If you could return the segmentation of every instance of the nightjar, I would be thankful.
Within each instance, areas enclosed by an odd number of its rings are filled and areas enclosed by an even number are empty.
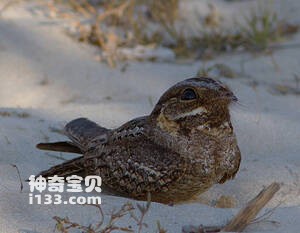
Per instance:
[[[196,77],[179,82],[167,90],[160,98],[150,115],[136,118],[115,129],[107,129],[85,118],[76,119],[65,125],[65,134],[71,141],[48,143],[41,143],[37,145],[39,149],[83,154],[81,156],[53,167],[38,174],[47,177],[55,175],[66,176],[75,174],[94,175],[101,176],[103,185],[118,194],[140,200],[146,200],[149,192],[153,201],[163,203],[176,203],[188,200],[210,188],[213,184],[222,183],[234,177],[239,168],[241,156],[230,118],[229,105],[238,100],[235,96],[223,83],[207,77]]]

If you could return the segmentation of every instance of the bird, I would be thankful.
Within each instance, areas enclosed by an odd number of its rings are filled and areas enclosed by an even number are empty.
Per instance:
[[[119,195],[138,200],[148,200],[150,193],[151,201],[166,204],[175,204],[191,200],[207,190],[215,184],[221,183],[234,178],[239,169],[241,155],[236,136],[230,119],[230,105],[239,100],[224,83],[209,77],[198,76],[178,82],[163,93],[152,111],[149,115],[136,118],[114,129],[107,129],[86,118],[78,118],[66,124],[64,131],[69,140],[58,142],[37,144],[38,149],[82,154],[80,156],[41,172],[38,176],[48,177],[56,175],[67,177],[74,174],[97,175],[101,177],[103,185]]]

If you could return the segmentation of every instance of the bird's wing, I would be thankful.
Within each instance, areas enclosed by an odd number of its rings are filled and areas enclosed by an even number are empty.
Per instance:
[[[112,132],[107,144],[92,148],[85,154],[87,173],[95,174],[95,170],[101,176],[104,184],[110,188],[120,193],[127,194],[134,197],[145,196],[148,192],[155,193],[167,188],[178,179],[183,176],[186,163],[177,152],[172,151],[157,144],[147,137],[147,117],[142,117],[133,120],[125,124]]]
[[[91,121],[85,118],[78,118],[68,123],[65,127],[65,134],[70,138],[72,142],[76,145],[83,151],[85,151],[88,147],[89,143],[93,140],[97,139],[98,144],[99,143],[103,143],[106,141],[107,135],[110,131],[110,130],[100,126],[94,122]]]
[[[132,120],[113,130],[110,130],[103,128],[92,122],[90,128],[92,128],[91,133],[85,130],[85,135],[78,135],[74,139],[74,132],[70,132],[76,127],[68,127],[68,125],[66,126],[72,130],[65,129],[69,132],[69,138],[71,138],[73,142],[77,142],[84,145],[87,153],[84,153],[84,157],[93,157],[98,156],[103,153],[106,154],[108,149],[113,148],[114,144],[122,143],[123,139],[130,137],[136,137],[143,134],[145,131],[145,127],[147,120],[148,116],[140,117]],[[80,132],[82,130],[76,130]]]

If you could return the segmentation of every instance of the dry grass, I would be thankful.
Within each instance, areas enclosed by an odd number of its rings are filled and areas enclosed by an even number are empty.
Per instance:
[[[217,78],[217,79],[223,77],[233,79],[231,78],[235,78],[239,75],[233,69],[225,64],[221,63],[217,63],[208,67],[207,67],[204,65],[201,67],[197,73],[197,76],[207,76]]]
[[[154,2],[150,1],[137,1],[133,0],[123,1],[116,0],[106,1],[102,1],[97,4],[92,4],[86,0],[76,1],[72,0],[60,1],[56,0],[48,4],[50,15],[54,17],[60,17],[71,20],[73,25],[72,36],[76,37],[79,41],[87,42],[100,47],[102,51],[102,58],[112,67],[116,66],[116,61],[124,59],[117,49],[121,47],[132,47],[138,44],[142,45],[157,44],[161,44],[163,39],[160,30],[164,29],[173,37],[176,33],[174,30],[174,24],[177,17],[178,3],[179,0],[161,1]],[[146,30],[149,22],[156,25],[161,25],[160,29],[155,30],[150,33]],[[68,6],[72,11],[67,10]]]
[[[292,25],[282,20],[279,20],[276,12],[272,11],[271,7],[260,4],[258,6],[250,11],[250,15],[245,17],[246,21],[246,26],[241,26],[241,31],[247,39],[246,44],[250,49],[266,49],[272,42],[276,42],[285,37],[298,31],[299,27],[295,25]]]
[[[148,227],[144,220],[144,219],[150,208],[151,204],[150,197],[149,193],[147,204],[143,205],[137,203],[135,208],[131,202],[129,202],[122,205],[119,210],[114,211],[110,214],[109,219],[105,219],[103,211],[101,205],[90,205],[98,209],[99,215],[99,220],[96,222],[87,226],[85,226],[76,222],[71,221],[68,217],[63,218],[56,216],[52,217],[56,221],[55,232],[68,233],[72,230],[79,230],[86,233],[109,233],[114,231],[123,232],[136,232],[141,233],[143,229]],[[134,231],[131,226],[122,226],[118,225],[119,220],[125,217],[125,216],[129,216],[136,223],[137,227],[137,231]],[[159,223],[157,225],[157,233],[166,233],[166,231],[161,227]]]
[[[0,116],[3,117],[10,117],[25,118],[29,118],[30,116],[30,114],[25,112],[21,112],[11,111],[12,112],[6,111],[0,111]]]
[[[246,24],[240,25],[234,25],[235,29],[234,32],[221,30],[219,27],[221,17],[214,5],[210,4],[210,11],[202,23],[203,28],[215,29],[219,30],[200,30],[196,36],[187,36],[184,32],[184,22],[179,14],[180,0],[161,1],[131,0],[124,1],[116,0],[93,1],[83,0],[78,1],[72,0],[55,0],[48,4],[50,15],[54,17],[61,17],[70,20],[72,25],[71,35],[80,41],[89,43],[101,47],[101,59],[107,62],[111,67],[115,67],[118,61],[128,59],[125,55],[120,52],[119,48],[132,48],[138,45],[149,46],[152,48],[162,46],[173,50],[177,57],[209,59],[221,53],[239,50],[255,51],[268,49],[269,45],[297,32],[298,30],[298,25],[293,25],[283,21],[278,20],[276,13],[268,6],[260,4],[257,8],[252,10],[249,15],[245,17]]]
[[[131,203],[126,203],[117,211],[113,212],[110,217],[107,224],[104,227],[104,214],[102,209],[100,205],[92,205],[99,210],[99,219],[96,223],[85,226],[75,222],[73,222],[67,217],[63,218],[56,216],[52,217],[56,222],[55,232],[67,233],[71,230],[75,230],[75,229],[90,233],[106,233],[111,232],[115,230],[118,230],[124,232],[134,232],[128,227],[122,227],[117,225],[118,220],[119,220],[126,215],[128,215],[130,211],[134,209]]]

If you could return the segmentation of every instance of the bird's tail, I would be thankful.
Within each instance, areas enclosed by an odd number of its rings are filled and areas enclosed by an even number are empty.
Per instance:
[[[40,143],[36,145],[37,148],[43,150],[57,151],[62,152],[76,153],[81,154],[83,153],[81,149],[73,143],[68,141],[64,141],[66,142],[62,142],[44,143]]]
[[[84,159],[83,157],[79,157],[74,159],[73,159],[58,165],[54,166],[47,170],[40,172],[36,177],[40,176],[40,175],[46,178],[55,175],[65,177],[71,175],[80,174],[84,172],[84,165],[83,161]]]

